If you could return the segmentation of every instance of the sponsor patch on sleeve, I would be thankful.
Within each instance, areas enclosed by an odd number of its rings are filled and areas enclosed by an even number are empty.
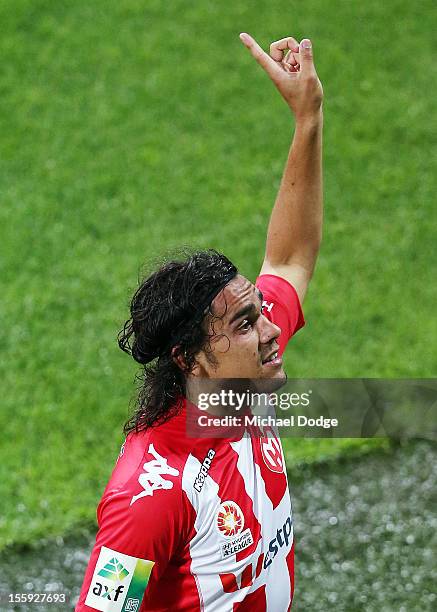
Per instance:
[[[86,599],[85,604],[103,612],[138,612],[154,563],[153,561],[141,559],[124,554],[102,546]]]

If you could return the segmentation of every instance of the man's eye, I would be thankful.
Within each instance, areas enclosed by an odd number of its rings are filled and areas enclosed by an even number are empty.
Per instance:
[[[245,319],[238,328],[240,330],[247,330],[251,328],[252,327],[252,323],[249,320]]]

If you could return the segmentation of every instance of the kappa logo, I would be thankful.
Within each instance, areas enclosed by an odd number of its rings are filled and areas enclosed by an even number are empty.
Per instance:
[[[198,473],[194,482],[193,486],[196,491],[200,493],[202,489],[212,463],[212,461],[216,453],[213,449],[209,449],[207,454],[202,462],[201,467]]]
[[[168,465],[167,459],[161,456],[155,449],[153,443],[150,443],[148,453],[154,456],[156,458],[148,462],[144,463],[143,468],[144,472],[139,476],[138,481],[144,490],[140,493],[132,497],[130,504],[131,505],[141,498],[147,496],[152,496],[155,490],[165,489],[167,490],[173,488],[173,482],[162,477],[166,474],[173,476],[178,476],[180,471]]]
[[[263,431],[264,437],[260,438],[261,453],[265,464],[270,470],[276,473],[280,473],[284,472],[284,465],[280,441],[276,436],[272,427],[265,427]]]

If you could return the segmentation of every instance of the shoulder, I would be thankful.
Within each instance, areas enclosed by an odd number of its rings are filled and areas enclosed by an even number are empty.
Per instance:
[[[131,508],[134,515],[142,509],[149,508],[153,509],[159,503],[164,503],[169,507],[175,505],[180,506],[182,487],[182,478],[185,465],[192,449],[193,443],[182,432],[181,416],[176,416],[160,426],[150,428],[145,431],[129,433],[122,446],[114,468],[101,500],[98,511],[99,517],[107,504],[116,501],[118,506],[122,505]]]
[[[266,273],[267,274],[262,274],[257,277],[255,283],[256,287],[259,288],[265,297],[269,297],[284,304],[288,304],[290,301],[299,303],[300,307],[300,301],[295,288],[288,280],[280,276]]]
[[[260,290],[263,295],[263,313],[269,320],[278,325],[281,331],[278,341],[281,355],[285,349],[287,344],[294,334],[305,325],[305,321],[299,297],[293,285],[285,278],[271,274],[262,274],[256,278],[255,286]]]

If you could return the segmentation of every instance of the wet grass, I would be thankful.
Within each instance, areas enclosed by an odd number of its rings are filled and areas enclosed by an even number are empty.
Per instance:
[[[296,533],[296,610],[316,612],[361,610],[366,611],[390,611],[405,612],[434,609],[437,596],[435,589],[437,552],[436,521],[437,448],[435,444],[422,441],[400,446],[390,455],[370,455],[359,461],[343,462],[334,468],[325,465],[308,472],[304,481],[290,485],[294,506]]]
[[[127,313],[127,303],[143,261],[177,244],[223,249],[251,279],[256,276],[262,259],[267,218],[277,190],[293,127],[288,110],[241,44],[237,33],[247,29],[264,44],[290,33],[313,38],[318,67],[325,89],[325,167],[326,219],[324,244],[305,308],[308,327],[294,339],[285,360],[292,377],[434,376],[437,368],[435,301],[436,227],[433,223],[435,184],[431,159],[433,91],[429,85],[434,68],[431,0],[406,6],[398,0],[372,0],[360,5],[341,0],[331,12],[321,0],[309,0],[304,7],[273,2],[188,4],[178,0],[164,5],[156,0],[59,0],[6,0],[0,4],[1,37],[0,96],[1,161],[0,258],[2,297],[0,308],[3,394],[1,404],[0,546],[63,534],[94,521],[96,507],[122,442],[121,427],[127,417],[135,366],[117,349],[115,337]],[[300,461],[338,452],[339,448],[295,443],[286,451]]]

